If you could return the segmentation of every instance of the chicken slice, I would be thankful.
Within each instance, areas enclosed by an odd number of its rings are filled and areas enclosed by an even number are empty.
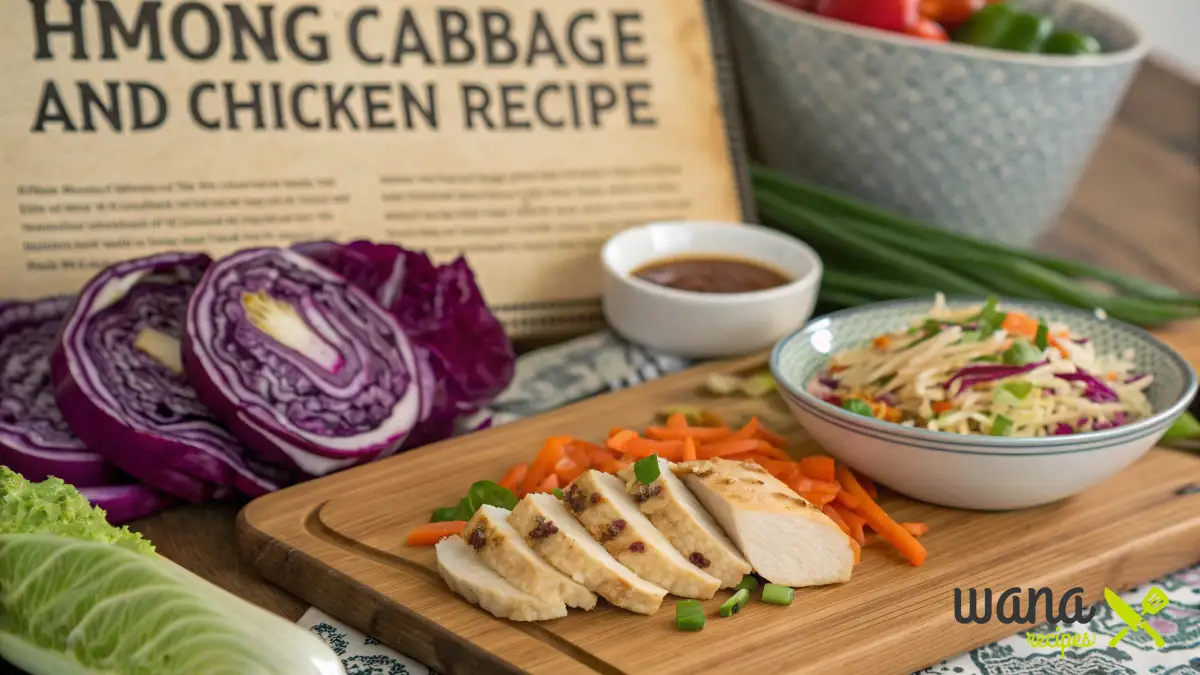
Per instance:
[[[844,582],[851,578],[854,556],[849,537],[822,512],[756,464],[745,462],[714,459],[676,464],[675,471],[739,548],[757,573],[774,583],[796,587]]]
[[[460,536],[441,539],[435,546],[438,572],[453,591],[497,617],[520,621],[537,621],[559,618],[567,615],[567,609],[563,602],[547,602],[518,589],[506,581],[484,563]]]
[[[677,596],[702,599],[712,598],[720,586],[720,581],[704,571],[700,559],[686,559],[670,542],[639,510],[635,501],[626,491],[624,481],[614,476],[592,469],[579,476],[565,491],[563,503],[595,538],[621,563],[643,578]]]
[[[592,590],[616,606],[641,614],[653,614],[660,606],[666,591],[637,576],[608,553],[571,515],[559,500],[551,494],[533,493],[525,496],[512,511],[509,521],[535,551],[554,567],[574,580]]]
[[[660,478],[647,486],[636,482],[632,465],[619,474],[642,514],[646,516],[656,529],[663,534],[676,550],[706,572],[719,580],[722,587],[735,588],[745,575],[751,572],[751,566],[713,518],[684,484],[672,471],[673,464],[659,457]]]
[[[597,603],[596,595],[582,585],[574,581],[550,565],[534,551],[508,521],[511,512],[501,507],[482,504],[463,531],[463,537],[476,551],[485,564],[518,589],[551,603],[563,602],[568,606],[591,610]]]

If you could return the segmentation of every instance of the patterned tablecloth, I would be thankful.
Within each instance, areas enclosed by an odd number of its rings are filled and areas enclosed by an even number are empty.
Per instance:
[[[1034,646],[1035,639],[1022,634],[978,648],[921,671],[920,675],[1200,675],[1200,565],[1123,593],[1122,597],[1139,612],[1144,593],[1153,586],[1164,590],[1170,603],[1148,621],[1165,642],[1159,649],[1145,631],[1130,632],[1113,648],[1108,642],[1126,626],[1106,603],[1099,604],[1091,621],[1082,625],[1039,626],[1032,633],[1061,633],[1047,637],[1048,646]],[[571,402],[688,367],[686,360],[653,352],[631,345],[608,333],[599,333],[527,354],[520,359],[515,382],[480,419],[490,417],[496,426]],[[425,675],[433,670],[396,652],[312,607],[299,622],[325,640],[343,659],[348,675]],[[1091,631],[1095,644],[1089,647],[1053,647],[1064,642],[1063,633]]]

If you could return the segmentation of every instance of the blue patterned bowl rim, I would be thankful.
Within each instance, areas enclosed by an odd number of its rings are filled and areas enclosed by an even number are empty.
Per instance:
[[[783,18],[824,30],[846,34],[862,39],[877,40],[904,47],[947,53],[984,61],[1017,63],[1030,66],[1061,67],[1089,67],[1108,66],[1129,61],[1138,61],[1144,57],[1149,48],[1145,35],[1135,23],[1110,8],[1083,0],[1066,0],[1066,4],[1084,6],[1109,20],[1134,36],[1133,44],[1125,49],[1093,55],[1067,55],[1029,54],[982,48],[951,42],[936,42],[898,33],[865,27],[780,5],[776,0],[738,0],[743,3],[778,15]]]
[[[794,384],[782,374],[779,367],[780,355],[796,340],[805,341],[818,331],[834,328],[839,320],[886,309],[912,308],[914,317],[928,310],[930,298],[911,298],[879,302],[829,313],[808,322],[803,328],[780,340],[772,350],[768,366],[777,383],[796,404],[822,411],[822,416],[832,416],[840,421],[843,428],[855,427],[882,432],[897,441],[911,439],[928,448],[928,441],[944,446],[1000,448],[1047,449],[1095,443],[1097,448],[1110,446],[1120,439],[1126,440],[1151,434],[1157,426],[1164,428],[1185,411],[1200,387],[1195,370],[1180,354],[1144,329],[1110,318],[1102,320],[1105,325],[1144,341],[1178,369],[1182,375],[1183,385],[1179,396],[1173,403],[1149,417],[1121,427],[1070,435],[1022,438],[965,435],[913,427],[907,427],[850,412],[821,400],[806,391],[806,383]],[[1017,304],[1027,307],[1042,307],[1086,324],[1102,323],[1092,312],[1055,303],[1002,297],[1000,306]],[[987,300],[984,296],[948,295],[947,304],[983,303]]]

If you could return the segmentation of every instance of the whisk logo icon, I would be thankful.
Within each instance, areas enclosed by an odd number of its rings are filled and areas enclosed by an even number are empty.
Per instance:
[[[1147,592],[1142,601],[1142,612],[1138,612],[1112,590],[1105,588],[1105,598],[1107,603],[1117,616],[1128,625],[1115,635],[1109,643],[1109,647],[1114,647],[1121,642],[1130,630],[1135,632],[1142,630],[1153,639],[1157,648],[1162,648],[1166,642],[1149,623],[1147,617],[1156,614],[1169,604],[1169,599],[1161,589],[1154,587]]]

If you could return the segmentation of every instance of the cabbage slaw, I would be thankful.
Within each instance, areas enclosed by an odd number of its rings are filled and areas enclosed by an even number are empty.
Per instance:
[[[939,293],[929,313],[913,321],[910,329],[875,337],[867,346],[835,353],[825,370],[809,383],[809,393],[848,410],[907,426],[962,434],[1027,437],[1073,434],[1119,427],[1149,416],[1153,411],[1144,393],[1154,376],[1136,372],[1131,348],[1118,355],[1099,355],[1086,337],[1073,334],[1066,325],[1048,323],[1017,311],[1003,312],[994,298],[976,307],[951,309]]]

